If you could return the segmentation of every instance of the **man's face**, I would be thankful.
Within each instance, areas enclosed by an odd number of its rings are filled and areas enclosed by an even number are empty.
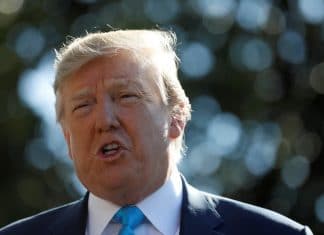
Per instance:
[[[170,157],[170,142],[175,140],[180,134],[179,128],[175,127],[162,100],[158,87],[154,81],[154,76],[158,76],[152,66],[143,67],[127,53],[123,52],[111,57],[99,57],[87,63],[69,77],[61,87],[60,93],[64,110],[62,121],[62,126],[71,157],[74,163],[78,177],[88,190],[98,196],[118,204],[128,204],[137,202],[154,191],[163,184],[170,173],[171,168]]]

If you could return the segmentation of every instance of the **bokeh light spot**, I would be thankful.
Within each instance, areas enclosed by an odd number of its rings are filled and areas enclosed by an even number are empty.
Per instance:
[[[145,12],[148,17],[154,22],[159,23],[165,23],[170,21],[175,17],[177,16],[180,9],[180,7],[177,1],[178,0],[162,0],[164,1],[156,0],[147,0],[147,2],[145,6]]]
[[[29,107],[40,117],[48,122],[55,121],[55,108],[54,110],[55,97],[52,85],[54,78],[54,70],[52,64],[54,57],[53,53],[49,53],[43,57],[38,65],[35,69],[29,69],[24,72],[21,76],[18,85],[18,93],[22,101]]]
[[[245,157],[245,164],[248,170],[253,174],[257,176],[263,176],[273,168],[275,163],[277,150],[281,140],[281,131],[278,125],[274,123],[266,123],[262,124],[251,125],[251,130],[248,130],[248,136],[249,140],[246,140],[250,143],[247,146]]]
[[[202,96],[196,97],[192,102],[192,107],[193,111],[192,115],[192,119],[191,123],[197,127],[202,129],[207,127],[206,123],[207,125],[214,116],[221,111],[221,109],[219,103],[212,97],[205,95]]]
[[[182,63],[180,68],[188,77],[193,78],[199,78],[204,76],[208,74],[211,70],[214,64],[214,57],[210,49],[201,43],[197,42],[192,42],[184,47],[182,52],[180,56],[181,58]]]
[[[194,147],[193,148],[188,155],[188,163],[186,164],[189,164],[191,170],[191,174],[198,175],[202,175],[206,176],[211,174],[215,172],[218,168],[220,166],[221,160],[219,156],[213,151],[214,149],[210,142],[205,142],[205,143],[198,145]]]
[[[281,176],[284,183],[290,188],[295,189],[301,186],[306,180],[309,174],[310,168],[308,159],[302,156],[297,156],[288,160],[284,165],[281,171]]]
[[[255,71],[260,71],[271,66],[272,62],[272,51],[268,44],[263,41],[264,40],[258,39],[250,39],[244,46],[242,50],[242,60],[247,68],[250,70]]]
[[[305,44],[304,40],[300,34],[296,32],[291,31],[287,31],[281,35],[278,41],[278,46],[277,44],[279,54],[282,59],[290,63],[295,64],[299,64],[303,62],[305,58]]]
[[[242,55],[242,49],[246,43],[250,40],[248,37],[242,36],[238,36],[231,42],[229,50],[229,57],[231,62],[235,67],[240,69],[244,69],[244,65]]]
[[[53,166],[54,162],[52,157],[49,151],[47,150],[46,145],[44,142],[44,139],[33,139],[26,147],[25,152],[27,159],[27,160],[31,165],[37,169],[42,170],[46,170],[52,166]]]
[[[222,113],[217,115],[211,120],[208,126],[207,132],[207,136],[213,147],[215,153],[219,155],[228,155],[232,153],[237,147],[240,142],[241,137],[242,133],[241,122],[237,117],[232,114],[228,113]]]
[[[20,32],[15,42],[15,50],[18,55],[23,59],[28,61],[33,59],[37,57],[41,52],[43,49],[45,45],[45,40],[43,34],[37,29],[33,27],[27,27]]]
[[[51,151],[54,157],[59,157],[59,161],[71,164],[70,160],[66,157],[67,153],[67,149],[60,127],[56,121],[55,106],[55,96],[52,85],[54,80],[54,71],[52,63],[54,59],[54,54],[51,52],[42,57],[38,65],[35,69],[30,69],[21,74],[18,85],[18,94],[24,104],[28,107],[38,116],[42,119],[41,128],[40,127],[41,134],[44,138],[44,142],[48,150]],[[36,158],[30,157],[30,160],[34,163]]]
[[[317,218],[320,222],[324,223],[324,194],[321,195],[316,199],[315,204],[315,214]]]
[[[273,59],[272,50],[268,44],[264,41],[260,39],[256,38],[252,38],[245,36],[241,36],[234,39],[230,46],[229,53],[230,59],[232,64],[236,67],[240,69],[247,69],[251,71],[261,71],[271,66]]]
[[[237,5],[236,0],[230,0],[226,1],[218,0],[194,0],[193,7],[196,12],[201,15],[203,20],[203,24],[210,33],[217,34],[222,34],[228,31],[232,26],[235,20],[235,16]]]
[[[213,17],[221,18],[225,17],[234,12],[236,8],[237,4],[235,0],[229,0],[225,1],[221,0],[198,0],[197,2],[200,12],[203,16],[210,17],[215,18]]]
[[[313,132],[307,132],[302,134],[301,134],[297,139],[295,143],[295,152],[300,155],[302,155],[306,157],[311,161],[312,161],[318,157],[320,153],[322,145],[322,141],[320,137],[317,133]]]
[[[186,129],[185,142],[190,146],[194,146],[202,143],[206,141],[206,137],[205,135],[208,125],[207,125],[217,114],[221,112],[220,104],[212,97],[207,95],[203,95],[197,97],[192,100],[192,118],[188,125]],[[200,132],[202,134],[196,134]]]
[[[0,13],[5,14],[12,14],[16,13],[22,8],[24,1],[25,0],[1,0],[0,3]]]
[[[321,23],[324,19],[324,1],[322,0],[299,0],[298,2],[298,6],[300,11],[307,22],[315,24]]]
[[[239,25],[244,29],[252,31],[255,31],[262,28],[267,21],[268,18],[271,5],[270,6],[269,1],[263,0],[241,0],[237,11],[237,15],[236,18]]]
[[[234,22],[234,18],[233,15],[227,15],[227,16],[219,18],[217,17],[207,17],[203,18],[203,23],[207,30],[210,32],[214,34],[223,34],[227,32],[232,26]]]

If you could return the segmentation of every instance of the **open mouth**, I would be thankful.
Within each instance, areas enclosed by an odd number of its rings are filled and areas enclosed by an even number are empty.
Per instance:
[[[113,143],[106,144],[102,146],[99,150],[99,154],[98,155],[103,158],[107,159],[108,158],[112,160],[118,157],[118,153],[121,151],[122,147],[121,145],[115,142],[111,142]]]
[[[113,154],[119,150],[120,146],[118,144],[114,143],[110,144],[108,144],[103,146],[101,150],[102,154],[107,155]]]

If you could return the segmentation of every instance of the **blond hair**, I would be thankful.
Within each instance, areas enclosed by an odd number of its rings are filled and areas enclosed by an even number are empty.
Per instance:
[[[182,122],[184,126],[191,116],[191,106],[187,97],[179,81],[177,73],[179,60],[175,52],[176,41],[176,37],[174,33],[168,31],[156,30],[115,30],[117,31],[90,33],[83,37],[72,39],[59,50],[56,53],[55,67],[56,71],[54,86],[54,90],[56,95],[56,111],[57,119],[60,123],[64,112],[59,92],[65,80],[74,72],[78,70],[82,66],[93,59],[98,57],[116,54],[121,50],[126,50],[130,52],[143,63],[147,63],[154,64],[155,68],[160,72],[160,79],[156,78],[157,85],[159,86],[163,101],[167,106],[171,116]],[[176,142],[175,146],[179,153],[183,153],[184,147],[182,135]],[[149,53],[144,55],[144,51],[148,51]]]

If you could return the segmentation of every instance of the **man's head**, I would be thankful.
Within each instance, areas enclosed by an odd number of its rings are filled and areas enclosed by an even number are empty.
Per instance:
[[[74,40],[62,48],[57,54],[56,67],[56,77],[54,87],[57,100],[56,105],[57,119],[61,123],[68,146],[70,155],[74,162],[79,178],[88,189],[98,195],[119,203],[141,199],[161,184],[169,174],[170,168],[181,156],[183,132],[186,123],[190,118],[190,104],[179,82],[177,75],[177,57],[174,51],[175,37],[172,33],[154,30],[122,30],[105,33],[94,33]],[[134,194],[135,186],[144,188],[139,192]],[[137,197],[128,199],[130,191]]]

